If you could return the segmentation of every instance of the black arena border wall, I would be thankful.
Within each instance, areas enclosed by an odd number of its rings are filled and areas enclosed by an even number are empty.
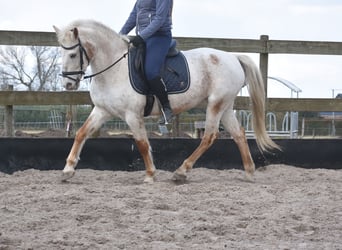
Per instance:
[[[74,139],[64,138],[0,138],[0,172],[11,174],[11,173],[28,169],[51,170],[62,170]],[[254,139],[249,139],[248,141],[256,167],[272,164],[286,164],[306,168],[342,169],[342,140],[336,139],[280,139],[275,141],[284,150],[261,154],[257,147]],[[144,165],[133,138],[97,138],[87,140],[80,157],[81,158],[77,166],[78,169],[115,170],[130,171],[145,170]],[[158,169],[173,171],[191,154],[200,143],[200,139],[180,139],[150,139],[155,164]],[[213,145],[197,162],[194,167],[202,167],[214,169],[243,169],[241,158],[237,147],[232,139],[217,139]]]

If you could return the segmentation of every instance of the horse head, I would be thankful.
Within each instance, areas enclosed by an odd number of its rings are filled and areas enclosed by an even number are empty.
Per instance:
[[[106,26],[98,22],[91,20],[76,20],[63,29],[60,29],[53,25],[58,41],[62,48],[62,74],[64,87],[68,90],[74,90],[78,89],[81,80],[94,77],[108,70],[124,58],[129,46],[129,38],[121,36]],[[85,76],[85,72],[90,63],[94,74]],[[118,60],[113,62],[113,58],[107,55],[117,56]]]
[[[64,31],[64,32],[57,27],[53,26],[57,35],[58,41],[63,49],[62,52],[62,68],[63,86],[68,90],[74,90],[78,89],[81,80],[82,80],[86,70],[89,65],[94,53],[93,50],[93,46],[88,42],[82,42],[79,33],[79,29],[76,27],[70,30]]]

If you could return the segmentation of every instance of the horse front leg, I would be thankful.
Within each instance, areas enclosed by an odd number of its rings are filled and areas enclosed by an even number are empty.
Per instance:
[[[80,155],[85,142],[88,137],[99,129],[102,124],[109,118],[108,114],[95,107],[85,122],[77,132],[74,141],[73,145],[69,154],[66,160],[66,164],[63,170],[62,181],[65,181],[73,177],[75,173],[75,169],[77,164],[79,160]]]
[[[144,181],[144,183],[148,183],[152,184],[154,181],[155,173],[156,169],[154,164],[152,155],[151,151],[151,147],[148,139],[146,130],[144,122],[142,118],[137,117],[134,115],[127,115],[126,120],[126,121],[130,128],[133,134],[134,139],[140,153],[143,159],[146,171],[146,175]]]
[[[156,169],[154,164],[153,161],[151,150],[151,148],[149,142],[146,137],[146,139],[136,139],[135,141],[139,151],[141,155],[142,155],[146,170],[146,175],[144,181],[144,183],[147,183],[152,184],[154,181],[155,173]]]

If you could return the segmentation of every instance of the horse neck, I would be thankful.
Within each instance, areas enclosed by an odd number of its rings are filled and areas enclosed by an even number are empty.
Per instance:
[[[92,71],[95,72],[102,70],[112,64],[117,60],[123,56],[128,50],[128,46],[119,36],[114,38],[114,40],[110,40],[105,38],[98,40],[98,41],[95,46],[96,46],[96,51],[94,57],[94,58],[91,63]]]

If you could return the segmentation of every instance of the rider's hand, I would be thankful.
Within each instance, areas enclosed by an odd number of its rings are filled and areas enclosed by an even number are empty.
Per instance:
[[[119,34],[121,39],[128,43],[130,43],[130,40],[128,36],[123,34]]]
[[[143,44],[144,44],[144,40],[143,39],[141,36],[138,35],[134,37],[129,41],[136,47],[138,47]]]

